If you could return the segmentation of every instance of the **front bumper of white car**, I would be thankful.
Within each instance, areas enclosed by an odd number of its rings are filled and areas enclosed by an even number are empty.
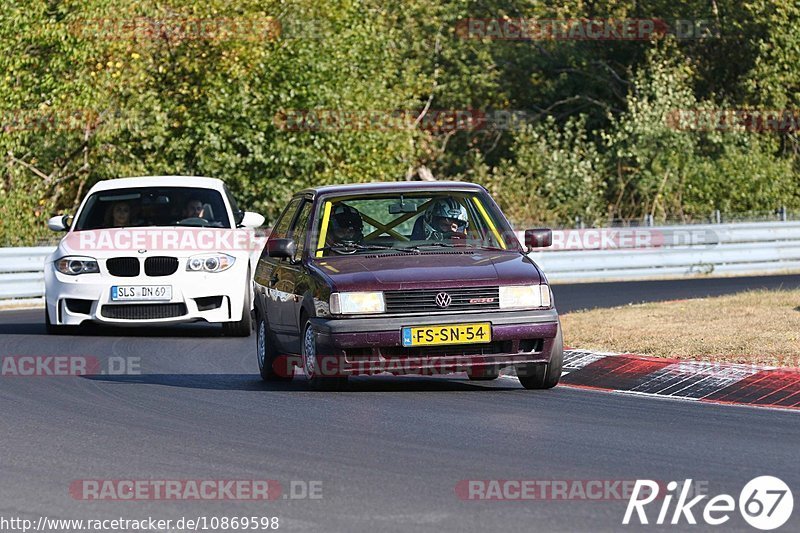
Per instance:
[[[132,326],[160,324],[164,325],[203,321],[211,323],[237,322],[251,308],[247,257],[239,257],[231,267],[222,272],[199,272],[187,271],[187,258],[177,258],[178,264],[173,274],[165,275],[163,271],[154,276],[146,273],[145,268],[141,268],[138,275],[115,276],[109,270],[108,259],[98,259],[99,273],[87,273],[76,275],[67,275],[56,270],[55,262],[59,257],[51,256],[44,266],[47,311],[52,325],[79,325],[88,321],[115,325]],[[170,287],[171,298],[159,300],[134,300],[116,301],[112,299],[112,289],[114,287]],[[147,257],[136,258],[143,266]]]

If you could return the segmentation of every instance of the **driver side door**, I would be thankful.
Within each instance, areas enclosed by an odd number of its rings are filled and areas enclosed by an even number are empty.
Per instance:
[[[283,315],[284,304],[293,296],[286,289],[284,265],[290,261],[285,258],[268,257],[266,244],[258,262],[254,276],[254,282],[255,290],[267,323],[280,349],[287,350],[287,325]],[[276,222],[270,235],[269,240],[277,238],[286,238],[297,216],[303,198],[293,198],[281,214]]]

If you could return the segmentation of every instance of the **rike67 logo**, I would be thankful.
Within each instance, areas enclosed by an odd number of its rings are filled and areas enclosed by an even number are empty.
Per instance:
[[[675,481],[668,482],[665,493],[659,492],[663,485],[651,480],[637,480],[628,504],[622,523],[626,525],[637,522],[643,525],[651,523],[652,515],[648,517],[645,507],[659,499],[661,504],[654,523],[658,525],[670,524],[674,525],[683,523],[697,525],[696,512],[706,524],[714,526],[725,524],[736,510],[737,502],[732,495],[722,494],[712,497],[701,505],[702,501],[709,496],[702,494],[689,499],[692,492],[692,479],[687,479],[681,486]],[[793,513],[793,495],[787,484],[777,477],[769,476],[760,476],[749,481],[740,492],[738,500],[738,509],[745,521],[753,527],[762,530],[773,530],[785,524]],[[677,500],[673,509],[672,503],[676,495]]]

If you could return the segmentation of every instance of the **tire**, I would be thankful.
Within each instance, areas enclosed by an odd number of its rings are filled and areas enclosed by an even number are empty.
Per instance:
[[[45,305],[45,327],[47,335],[67,335],[71,333],[76,326],[71,326],[55,325],[51,322],[46,303]]]
[[[251,301],[249,287],[245,292],[245,296],[243,304],[242,316],[241,320],[234,322],[227,322],[223,323],[223,334],[227,336],[236,337],[249,337],[253,327],[250,305]]]
[[[310,387],[316,390],[333,391],[345,388],[348,380],[348,376],[321,376],[319,370],[319,362],[317,358],[317,348],[316,335],[313,329],[310,321],[306,320],[303,329],[303,335],[301,339],[301,355],[303,367],[307,377]]]
[[[468,378],[472,381],[489,381],[497,379],[499,376],[499,367],[495,366],[480,366],[476,367],[470,368],[467,371]]]
[[[287,382],[292,381],[294,372],[289,360],[285,359],[282,363],[285,367],[285,369],[278,366],[276,372],[276,361],[279,361],[278,352],[275,348],[274,338],[269,329],[264,318],[261,313],[257,313],[256,324],[256,353],[261,377],[264,381],[275,382]]]
[[[559,322],[558,332],[554,340],[550,362],[546,364],[538,363],[534,363],[517,366],[517,372],[520,382],[525,389],[547,389],[555,387],[559,383],[563,365],[563,339],[561,327]]]

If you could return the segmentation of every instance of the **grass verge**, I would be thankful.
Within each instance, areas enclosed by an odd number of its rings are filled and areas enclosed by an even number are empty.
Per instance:
[[[15,310],[44,308],[44,299],[27,299],[23,300],[12,300],[0,301],[0,311],[7,310]]]
[[[772,291],[760,290],[719,297],[640,304],[606,309],[574,312],[561,316],[566,345],[574,348],[646,355],[661,357],[796,367],[800,366],[800,290],[784,291]]]

